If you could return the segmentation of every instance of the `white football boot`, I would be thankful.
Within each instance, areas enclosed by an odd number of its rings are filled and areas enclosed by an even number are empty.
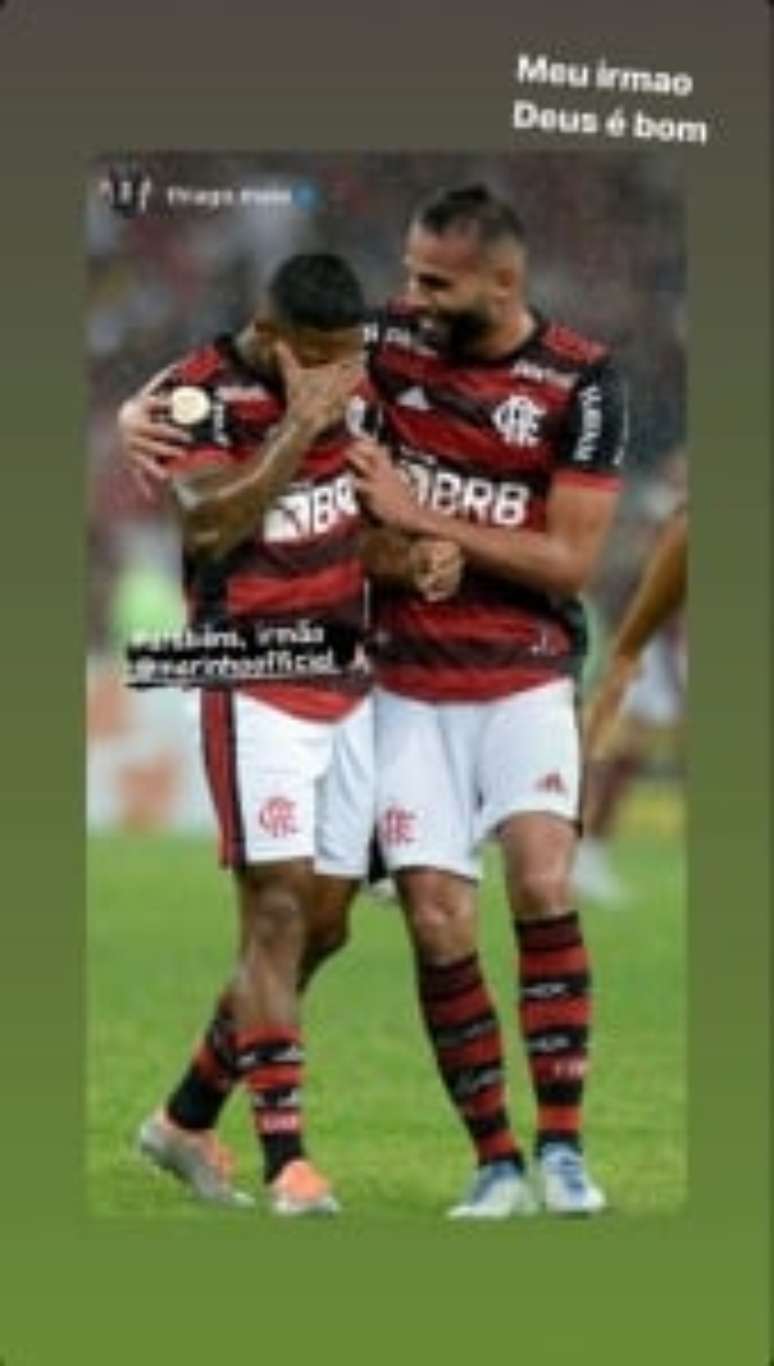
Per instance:
[[[560,1143],[546,1144],[536,1161],[538,1188],[542,1204],[547,1212],[563,1215],[592,1215],[602,1212],[607,1206],[607,1200],[601,1189],[589,1178],[581,1153],[571,1145]]]
[[[471,1184],[461,1201],[446,1212],[449,1219],[504,1219],[514,1216],[531,1215],[537,1212],[537,1205],[533,1193],[524,1173],[508,1161],[496,1161],[479,1167]]]

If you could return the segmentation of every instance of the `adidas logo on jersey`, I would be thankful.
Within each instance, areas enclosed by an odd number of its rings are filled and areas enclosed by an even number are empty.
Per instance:
[[[419,411],[429,411],[431,405],[423,388],[419,386],[413,386],[399,395],[396,401],[398,405],[405,408],[410,408]]]

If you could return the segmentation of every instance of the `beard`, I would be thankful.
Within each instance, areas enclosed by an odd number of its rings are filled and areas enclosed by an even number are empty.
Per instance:
[[[472,308],[457,312],[426,314],[422,321],[422,331],[429,341],[447,357],[463,357],[470,354],[486,336],[490,329],[490,321],[484,312]]]

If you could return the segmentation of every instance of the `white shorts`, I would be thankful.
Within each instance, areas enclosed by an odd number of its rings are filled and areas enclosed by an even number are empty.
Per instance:
[[[467,703],[427,703],[378,689],[376,695],[377,830],[389,872],[411,867],[438,868],[473,880],[481,877],[479,846],[511,815],[532,812],[552,813],[573,822],[579,817],[580,749],[574,685],[568,680],[560,680],[491,701]]]
[[[334,876],[362,878],[367,870],[369,845],[375,818],[373,709],[371,697],[365,698],[339,722],[302,720],[247,695],[218,690],[201,693],[201,733],[206,772],[220,829],[221,863],[236,868],[251,864],[312,858],[318,872]]]

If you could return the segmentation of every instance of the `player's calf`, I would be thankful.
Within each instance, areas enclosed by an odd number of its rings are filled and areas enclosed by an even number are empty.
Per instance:
[[[480,1170],[496,1167],[497,1191],[485,1190],[484,1206],[499,1205],[505,1186],[500,1179],[507,1169],[513,1179],[523,1171],[523,1158],[509,1121],[505,1091],[503,1046],[499,1021],[481,967],[475,943],[475,906],[473,889],[465,880],[436,872],[415,872],[401,874],[399,878],[407,919],[415,951],[419,1007],[443,1085],[473,1145]]]
[[[516,922],[519,1020],[537,1105],[536,1148],[538,1155],[553,1143],[580,1150],[584,1086],[587,1073],[591,1014],[591,976],[589,959],[577,913],[571,912],[559,917],[524,919]]]
[[[513,818],[502,833],[517,945],[516,962],[519,1025],[526,1051],[537,1108],[535,1148],[538,1156],[554,1144],[580,1152],[585,1081],[588,1069],[592,998],[591,967],[579,916],[571,907],[570,874],[576,834],[569,823],[554,816],[535,814]]]
[[[299,972],[299,991],[305,990],[311,978],[321,965],[345,947],[349,939],[349,913],[360,886],[359,879],[317,875],[315,880],[314,893],[307,916],[303,952]]]
[[[334,1202],[326,1182],[308,1164],[305,1148],[303,1115],[304,1047],[298,1019],[298,980],[305,940],[305,925],[314,883],[309,868],[305,867],[251,869],[239,877],[242,924],[242,948],[232,996],[236,1029],[236,1068],[250,1101],[271,1207],[281,1213],[334,1212],[324,1208]]]

